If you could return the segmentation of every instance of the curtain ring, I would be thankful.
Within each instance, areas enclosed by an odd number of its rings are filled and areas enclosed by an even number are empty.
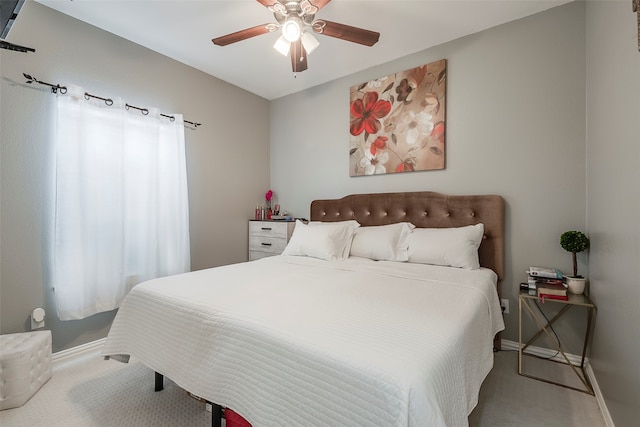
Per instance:
[[[60,91],[61,94],[66,94],[67,92],[67,88],[63,86],[62,87],[58,86],[57,87]]]
[[[105,99],[104,101],[107,106],[112,106],[113,104],[113,100],[111,99]]]
[[[85,92],[84,94],[84,98],[87,100],[90,100],[90,98],[89,94]]]
[[[170,121],[173,122],[175,121],[175,117],[174,116],[170,116]]]
[[[141,109],[141,111],[143,115],[147,115],[149,114],[149,110],[145,108]]]

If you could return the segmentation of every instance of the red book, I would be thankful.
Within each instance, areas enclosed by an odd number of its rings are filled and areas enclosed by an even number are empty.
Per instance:
[[[565,296],[567,295],[567,287],[562,284],[547,284],[537,283],[536,286],[538,294],[554,295]]]
[[[550,299],[567,301],[569,299],[568,295],[557,295],[540,293],[539,292],[538,297],[542,300],[543,304],[545,299]]]

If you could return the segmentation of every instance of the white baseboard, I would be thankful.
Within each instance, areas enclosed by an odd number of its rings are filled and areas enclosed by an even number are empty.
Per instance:
[[[555,350],[536,346],[527,346],[526,353],[541,357],[548,358],[551,360],[561,362],[566,362],[560,353]],[[501,341],[503,350],[507,350],[518,351],[518,343],[514,341],[502,339]],[[581,356],[568,353],[564,353],[572,364],[581,364]],[[585,358],[585,366],[588,365],[588,358]]]
[[[592,384],[597,402],[604,419],[606,427],[615,427],[614,423],[606,405],[604,398],[597,382],[595,378],[595,375],[590,364],[586,364],[585,367],[585,371],[590,380]]]
[[[84,344],[65,350],[58,352],[52,354],[52,367],[53,373],[69,363],[74,363],[89,357],[97,357],[99,356],[106,337],[98,340]]]
[[[585,358],[585,372],[594,390],[596,401],[601,412],[607,427],[615,427],[612,419],[607,407],[596,378],[589,362],[588,358]],[[536,356],[550,358],[550,360],[565,362],[564,358],[554,350],[535,346],[528,346],[526,350],[528,354],[532,354]],[[519,342],[503,339],[501,340],[502,350],[519,351]],[[580,364],[581,360],[581,356],[568,353],[565,353],[570,362],[576,364]]]

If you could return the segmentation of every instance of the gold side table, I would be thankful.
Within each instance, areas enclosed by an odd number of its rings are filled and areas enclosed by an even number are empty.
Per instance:
[[[565,306],[548,322],[534,307],[536,301],[543,301],[536,295],[532,295],[524,291],[519,294],[519,340],[518,373],[520,375],[593,395],[595,394],[593,387],[585,371],[584,363],[590,337],[594,314],[596,307],[586,294],[579,295],[569,294],[569,300],[544,299],[544,303],[561,304]],[[543,334],[547,335],[554,344],[555,348],[564,360],[547,359],[552,362],[568,365],[583,384],[585,388],[579,388],[546,379],[523,372],[522,365],[523,356],[538,356],[525,352],[528,347]],[[587,311],[587,324],[580,364],[578,365],[571,362],[565,353],[558,337],[556,341],[549,328],[573,307],[585,307]],[[522,331],[522,311],[527,311],[540,329],[523,346]]]

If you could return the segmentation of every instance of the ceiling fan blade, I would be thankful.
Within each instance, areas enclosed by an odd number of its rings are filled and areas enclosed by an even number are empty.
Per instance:
[[[317,8],[319,10],[321,9],[328,4],[331,0],[309,0],[311,4]]]
[[[264,6],[268,8],[274,4],[277,3],[277,0],[256,0]]]
[[[368,46],[373,46],[379,39],[380,33],[360,28],[325,20],[318,20],[313,23],[312,27],[314,32],[328,36],[333,37]]]
[[[212,42],[216,45],[220,46],[224,46],[247,39],[253,37],[264,34],[270,32],[269,28],[270,24],[263,24],[254,27],[245,29],[237,32],[232,33],[212,39]]]
[[[292,65],[292,69],[294,73],[305,71],[307,68],[307,55],[305,50],[300,39],[290,44],[290,54]]]

